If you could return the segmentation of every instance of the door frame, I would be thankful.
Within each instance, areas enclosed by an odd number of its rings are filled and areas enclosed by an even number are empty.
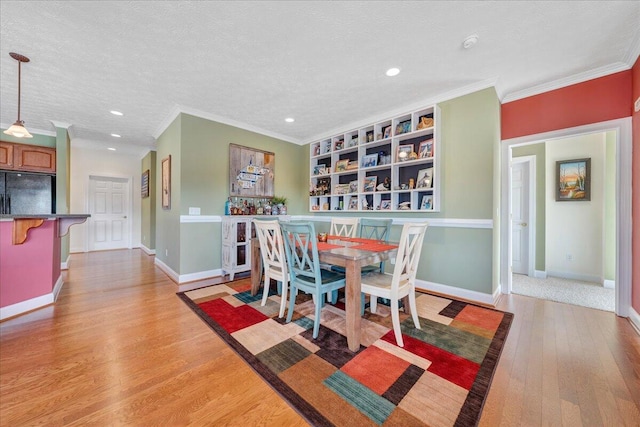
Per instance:
[[[513,163],[526,163],[525,167],[528,167],[528,225],[527,229],[528,239],[528,256],[527,275],[530,277],[535,277],[536,245],[536,226],[537,222],[536,203],[536,155],[528,155],[515,158],[512,160],[512,164],[509,170],[510,176],[509,181],[512,185],[512,167]],[[510,210],[509,219],[512,220],[512,193],[509,197],[510,203]]]
[[[129,215],[127,215],[128,227],[129,227],[127,249],[132,249],[133,233],[133,197],[132,178],[127,176],[111,175],[106,175],[88,174],[86,181],[86,192],[85,196],[86,206],[86,212],[91,213],[90,193],[91,193],[91,179],[124,180],[127,182],[128,190],[128,199],[126,202],[128,206]],[[92,217],[88,218],[87,230],[85,238],[85,246],[88,252],[96,251],[92,246],[92,240],[91,226]]]
[[[613,120],[509,139],[501,141],[500,153],[501,175],[501,196],[500,217],[507,220],[500,221],[500,285],[502,293],[511,293],[512,285],[512,275],[510,270],[512,245],[511,234],[511,221],[509,215],[511,204],[511,174],[512,146],[533,144],[551,140],[583,135],[587,134],[614,131],[616,139],[616,199],[617,203],[616,214],[616,278],[615,313],[622,317],[628,317],[630,313],[631,301],[632,244],[631,240],[632,228],[632,194],[631,190],[632,168],[632,121],[631,117]]]

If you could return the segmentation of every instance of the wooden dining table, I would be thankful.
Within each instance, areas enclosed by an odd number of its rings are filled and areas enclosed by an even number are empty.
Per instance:
[[[327,242],[318,242],[318,253],[320,262],[344,267],[346,272],[345,301],[346,330],[348,348],[354,352],[360,350],[361,336],[361,266],[376,264],[394,258],[397,252],[397,245],[373,239],[353,238],[348,237],[328,236]],[[252,242],[251,295],[257,295],[262,279],[262,267],[259,242],[256,237]]]

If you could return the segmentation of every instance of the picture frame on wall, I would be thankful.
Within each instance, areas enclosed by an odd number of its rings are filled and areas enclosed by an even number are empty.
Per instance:
[[[591,193],[591,158],[583,158],[581,159],[576,159],[556,161],[556,201],[590,201]]]
[[[168,155],[166,158],[162,159],[161,166],[161,174],[162,196],[162,208],[168,211],[171,207],[171,155]]]
[[[141,180],[141,198],[145,198],[149,197],[149,171],[148,169],[142,173]]]

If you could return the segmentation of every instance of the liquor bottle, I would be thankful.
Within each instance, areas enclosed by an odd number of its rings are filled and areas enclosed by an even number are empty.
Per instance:
[[[231,215],[231,207],[232,203],[231,201],[231,197],[229,197],[227,201],[225,203],[225,215]]]

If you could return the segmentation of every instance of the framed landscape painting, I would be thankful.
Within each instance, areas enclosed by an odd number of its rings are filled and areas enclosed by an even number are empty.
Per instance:
[[[556,161],[556,201],[590,201],[591,191],[591,185],[590,158],[579,159]]]

